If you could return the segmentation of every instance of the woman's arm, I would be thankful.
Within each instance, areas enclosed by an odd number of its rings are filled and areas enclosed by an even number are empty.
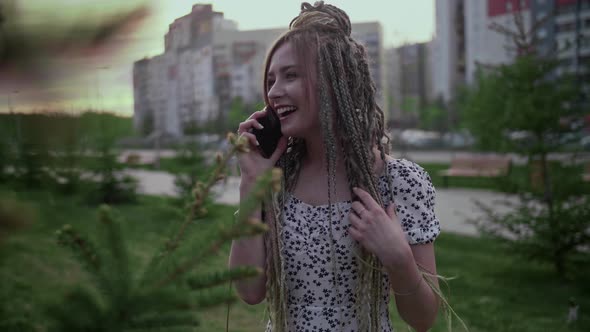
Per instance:
[[[423,279],[422,275],[418,268],[418,264],[430,274],[436,275],[436,266],[433,243],[423,244],[409,245],[404,259],[399,261],[396,265],[384,263],[384,267],[387,269],[390,280],[391,286],[395,295],[395,299],[398,312],[403,319],[418,332],[426,331],[432,327],[436,319],[439,306],[439,301],[438,297],[428,284]],[[436,277],[426,277],[438,288],[438,281]]]
[[[424,281],[418,268],[418,264],[432,273],[436,273],[436,268],[433,243],[410,245],[402,228],[395,211],[395,204],[390,204],[385,210],[364,190],[353,187],[353,191],[360,201],[354,201],[349,216],[350,223],[349,234],[365,248],[377,256],[386,270],[390,278],[390,282],[395,293],[400,294],[396,296],[397,307],[401,317],[410,325],[419,332],[426,331],[433,325],[438,309],[438,300],[436,294]]]
[[[259,276],[252,278],[240,280],[235,283],[237,292],[240,298],[247,303],[252,305],[260,303],[264,300],[266,292],[266,273],[265,275],[266,257],[263,235],[256,235],[258,236],[237,239],[232,241],[231,250],[229,261],[229,268],[240,266],[251,266],[260,268],[264,272]],[[248,195],[250,188],[240,186],[240,202]],[[259,209],[250,217],[261,219],[261,213]]]
[[[266,258],[263,234],[251,237],[237,239],[232,242],[229,260],[229,267],[232,268],[239,266],[250,266],[259,268],[264,272],[259,276],[253,278],[242,280],[236,282],[236,289],[240,298],[249,304],[257,304],[264,300],[266,292],[266,277],[265,272]],[[238,162],[240,169],[241,176],[240,189],[240,202],[244,202],[253,189],[258,177],[275,165],[280,157],[285,151],[287,147],[287,138],[281,137],[274,153],[267,159],[262,157],[257,148],[260,145],[255,136],[249,131],[254,127],[261,129],[261,124],[256,120],[265,115],[266,109],[252,114],[248,119],[240,124],[237,132],[248,140],[250,148],[248,152],[243,152],[238,155]],[[261,213],[259,209],[249,216],[261,220]]]

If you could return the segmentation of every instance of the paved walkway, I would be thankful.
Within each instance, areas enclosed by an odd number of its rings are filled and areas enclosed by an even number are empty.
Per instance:
[[[392,156],[396,158],[405,158],[418,163],[450,163],[453,157],[462,154],[468,154],[468,152],[445,150],[410,150],[406,151],[393,151]],[[584,163],[590,161],[590,152],[582,152],[580,153],[552,153],[547,157],[551,160],[558,160],[567,163]],[[125,157],[129,154],[134,154],[139,156],[142,163],[152,163],[156,158],[156,154],[155,150],[141,149],[127,149],[120,152],[119,161],[124,163]],[[526,163],[526,158],[512,153],[508,154],[514,164],[521,165]],[[168,158],[175,155],[175,150],[160,150],[160,156]],[[209,151],[205,153],[213,153],[213,151]]]
[[[477,235],[475,227],[466,221],[483,216],[474,203],[474,199],[489,205],[499,200],[506,199],[515,199],[515,197],[500,193],[483,190],[461,189],[437,189],[435,211],[441,223],[442,232],[451,232],[469,235]],[[174,176],[169,173],[157,171],[135,170],[128,170],[127,174],[131,175],[139,180],[139,189],[141,193],[153,195],[165,195],[172,196],[176,195],[174,184]],[[231,205],[237,205],[239,201],[239,177],[229,177],[225,183],[218,184],[213,190],[216,196],[216,202]],[[497,211],[500,212],[506,211],[506,207]]]

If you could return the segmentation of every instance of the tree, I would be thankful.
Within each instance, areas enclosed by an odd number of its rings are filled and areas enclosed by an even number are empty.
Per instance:
[[[555,77],[554,73],[559,61],[537,57],[531,54],[521,56],[512,64],[502,65],[486,73],[480,72],[476,85],[465,91],[462,107],[464,124],[473,134],[480,149],[515,152],[528,156],[530,170],[538,173],[539,184],[522,193],[521,202],[513,213],[498,217],[491,209],[486,209],[490,220],[477,223],[484,232],[503,238],[512,238],[512,243],[528,256],[552,261],[558,274],[564,274],[569,257],[590,241],[588,230],[590,226],[590,217],[587,200],[580,197],[580,190],[576,190],[576,179],[567,179],[580,173],[564,171],[564,166],[551,167],[547,157],[550,152],[558,150],[562,143],[559,136],[571,129],[563,124],[563,119],[580,118],[584,113],[577,102],[581,92],[570,76],[564,75]],[[515,141],[513,133],[520,133],[525,139]]]
[[[202,309],[234,301],[237,297],[225,287],[220,287],[233,280],[253,277],[262,272],[255,268],[245,267],[209,272],[201,270],[208,257],[216,253],[223,244],[235,238],[263,234],[268,227],[259,220],[247,219],[260,201],[267,198],[271,190],[278,191],[282,174],[278,168],[260,177],[251,195],[240,207],[240,212],[232,226],[209,219],[205,203],[213,185],[222,178],[227,162],[233,154],[248,150],[247,140],[243,138],[237,139],[231,134],[232,149],[225,155],[218,155],[215,168],[206,182],[197,182],[193,188],[193,201],[184,220],[176,232],[152,258],[145,268],[131,262],[124,236],[119,227],[119,221],[112,214],[107,206],[101,207],[99,215],[101,241],[98,245],[66,224],[56,233],[59,243],[69,248],[91,278],[88,285],[72,286],[64,299],[49,309],[56,322],[55,331],[115,331],[164,329],[189,330],[199,322],[197,314]],[[200,233],[208,230],[202,241],[183,241],[191,225],[197,225]]]
[[[547,157],[550,152],[559,150],[564,141],[561,135],[573,129],[569,122],[583,117],[588,110],[584,100],[584,92],[578,78],[556,71],[560,63],[556,56],[561,50],[557,49],[551,54],[540,56],[535,53],[535,35],[550,15],[534,23],[530,29],[526,29],[521,11],[516,9],[514,16],[515,30],[494,22],[490,27],[513,42],[505,48],[518,56],[513,64],[496,66],[482,65],[476,85],[465,90],[461,99],[465,124],[476,138],[476,143],[480,148],[516,152],[528,156],[531,184],[521,192],[520,203],[513,206],[514,212],[503,215],[495,214],[493,208],[480,204],[487,213],[489,221],[481,220],[475,222],[482,231],[505,240],[528,256],[552,262],[558,274],[564,276],[568,261],[584,246],[590,245],[590,202],[587,197],[590,190],[580,185],[580,170],[573,166],[549,163]]]
[[[190,143],[181,144],[176,150],[176,154],[174,159],[176,168],[176,176],[174,182],[177,191],[180,197],[181,201],[190,200],[194,184],[198,181],[203,181],[202,177],[206,175],[205,168],[206,167],[204,158],[201,153],[201,147],[199,143],[195,142],[188,142]]]
[[[51,131],[47,129],[49,122],[47,117],[41,114],[14,114],[14,120],[18,129],[16,144],[15,170],[14,174],[16,179],[27,188],[39,188],[46,184],[48,180],[47,168],[46,166],[49,162],[49,140],[51,136]]]
[[[435,102],[425,106],[425,107],[420,110],[420,123],[423,129],[437,131],[442,133],[447,130],[448,126],[448,111],[446,106],[443,100],[439,98]]]
[[[84,127],[97,126],[99,130],[94,130],[95,136],[91,138],[96,156],[96,161],[92,167],[92,170],[98,181],[97,185],[89,192],[89,200],[93,203],[118,204],[136,201],[137,181],[130,176],[122,175],[120,171],[120,167],[117,163],[116,154],[114,150],[115,142],[121,129],[114,125],[113,120],[106,116],[94,115],[96,116],[88,115],[86,121],[91,123],[83,123]]]
[[[251,114],[264,108],[264,104],[260,103],[250,104],[244,103],[241,97],[235,97],[232,101],[228,115],[226,118],[226,122],[223,126],[223,130],[228,131],[234,131],[238,129],[239,123],[247,119]]]

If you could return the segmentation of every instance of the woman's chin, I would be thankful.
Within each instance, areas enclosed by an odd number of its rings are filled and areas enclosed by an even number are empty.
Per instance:
[[[281,128],[282,135],[288,137],[294,137],[296,138],[301,135],[298,135],[298,131],[296,130],[291,126],[287,124],[288,125],[283,125],[282,123]]]

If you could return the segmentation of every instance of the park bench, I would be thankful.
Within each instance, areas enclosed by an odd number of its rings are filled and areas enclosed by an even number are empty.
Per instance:
[[[448,187],[448,179],[452,177],[476,177],[495,178],[504,177],[509,174],[511,167],[511,160],[509,156],[489,155],[479,155],[474,154],[470,155],[462,155],[454,157],[453,158],[449,169],[443,170],[439,173],[443,178],[444,187]]]

